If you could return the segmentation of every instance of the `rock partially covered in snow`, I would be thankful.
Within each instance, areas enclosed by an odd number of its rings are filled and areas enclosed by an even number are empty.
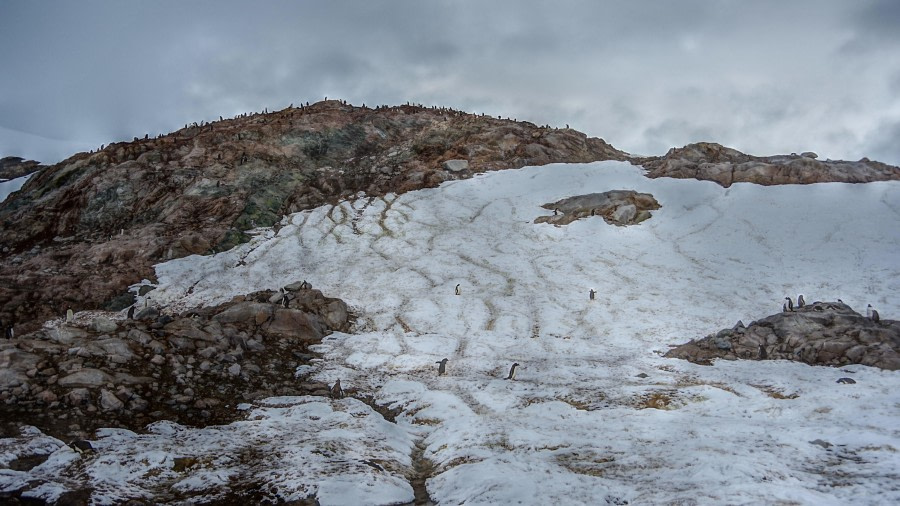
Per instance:
[[[622,226],[637,224],[651,217],[650,211],[660,209],[660,205],[652,195],[647,193],[639,193],[632,190],[613,190],[601,193],[595,193],[565,198],[552,203],[545,204],[541,207],[553,210],[555,214],[551,216],[542,216],[535,219],[534,223],[550,223],[556,225],[565,225],[584,217],[599,216],[609,223]]]
[[[238,297],[215,307],[196,307],[180,314],[148,308],[138,319],[114,319],[112,312],[80,323],[62,324],[59,320],[36,332],[23,334],[0,350],[0,401],[6,402],[0,424],[7,421],[16,426],[27,423],[56,434],[83,437],[91,429],[103,425],[138,429],[161,418],[180,420],[196,425],[229,422],[239,415],[228,406],[241,399],[253,400],[264,396],[327,393],[327,385],[311,382],[298,382],[293,379],[298,366],[312,358],[307,347],[318,343],[327,332],[349,329],[349,313],[344,301],[327,297],[304,282],[289,289],[287,307],[282,302],[282,292],[264,291]]]
[[[752,323],[748,326],[722,330],[697,341],[692,341],[669,351],[667,357],[681,358],[698,363],[707,363],[715,358],[734,359],[778,359],[799,361],[814,365],[842,366],[849,364],[861,364],[891,370],[900,370],[900,321],[883,319],[876,322],[857,313],[848,306],[838,302],[815,302],[790,312],[782,312]]]

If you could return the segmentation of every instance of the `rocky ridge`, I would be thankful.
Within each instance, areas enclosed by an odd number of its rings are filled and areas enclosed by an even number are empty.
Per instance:
[[[99,427],[121,427],[139,431],[155,420],[170,420],[193,426],[227,423],[238,418],[237,403],[284,395],[328,395],[328,386],[295,378],[295,370],[315,357],[307,349],[332,331],[349,331],[352,317],[343,301],[327,297],[304,282],[286,286],[284,292],[265,291],[237,297],[225,304],[169,315],[149,306],[128,319],[109,313],[82,312],[71,323],[55,320],[39,330],[10,341],[0,341],[0,426],[5,434],[18,434],[18,425],[30,424],[58,437],[83,437]]]
[[[817,302],[793,310],[775,314],[745,326],[741,321],[733,327],[671,349],[665,357],[685,359],[696,363],[707,364],[717,358],[727,359],[788,360],[799,361],[812,365],[842,366],[852,364],[859,364],[891,370],[900,370],[900,320],[883,320],[876,322],[857,313],[841,302]]]
[[[836,182],[859,183],[900,179],[900,168],[864,158],[858,161],[819,160],[815,153],[809,152],[759,157],[745,154],[739,151],[715,143],[701,142],[670,150],[662,157],[637,157],[633,161],[647,169],[646,176],[655,178],[660,177],[706,180],[728,187],[735,183],[745,182],[763,185],[796,184],[807,184],[825,182]]]
[[[26,160],[20,157],[9,156],[9,157],[0,158],[0,181],[18,178],[45,168],[46,167],[33,160]]]
[[[153,264],[179,257],[225,250],[249,239],[248,229],[276,225],[284,215],[339,200],[360,192],[376,195],[435,186],[446,180],[465,178],[479,172],[558,162],[587,162],[610,159],[624,160],[627,156],[602,140],[571,130],[462,112],[451,109],[410,105],[372,108],[331,100],[270,112],[266,111],[208,123],[196,123],[169,134],[106,145],[93,152],[79,154],[40,171],[25,186],[0,205],[0,320],[15,323],[18,334],[34,330],[45,320],[61,316],[62,308],[119,310],[133,303],[127,287],[144,279],[153,279]]]

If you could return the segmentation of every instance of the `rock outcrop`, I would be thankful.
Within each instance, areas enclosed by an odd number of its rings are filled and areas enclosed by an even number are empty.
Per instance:
[[[31,160],[26,160],[20,157],[15,157],[11,156],[9,157],[0,158],[0,181],[13,179],[35,172],[44,168],[45,166],[39,164],[39,162]]]
[[[651,217],[651,210],[658,210],[661,206],[651,194],[636,192],[632,190],[612,190],[607,192],[582,195],[565,198],[555,202],[542,205],[543,207],[554,211],[554,215],[546,216],[541,216],[535,219],[533,223],[548,223],[556,225],[566,225],[578,219],[595,216],[601,217],[608,223],[621,226],[637,224]]]
[[[745,154],[739,151],[714,143],[703,142],[670,149],[664,156],[637,158],[632,160],[646,169],[649,177],[689,178],[712,181],[726,187],[739,182],[746,182],[764,185],[793,184],[806,184],[824,182],[840,182],[857,183],[900,179],[900,168],[864,158],[858,161],[819,161],[815,153],[805,152],[800,155],[795,154],[760,157]]]
[[[137,430],[154,421],[164,419],[195,426],[230,422],[239,416],[235,405],[259,398],[284,395],[328,395],[328,385],[295,380],[296,368],[314,357],[307,350],[329,332],[349,330],[351,322],[347,307],[341,300],[324,297],[319,290],[291,285],[285,293],[266,291],[238,297],[228,303],[209,308],[198,308],[176,315],[144,310],[132,320],[79,312],[74,323],[66,324],[57,319],[39,330],[10,341],[0,341],[0,400],[4,405],[0,417],[0,427],[5,434],[17,434],[20,425],[32,425],[57,436],[77,436],[99,427],[123,427]]]
[[[33,330],[71,304],[77,310],[95,309],[118,310],[132,303],[126,287],[143,279],[153,279],[152,264],[170,259],[225,250],[249,239],[246,233],[251,228],[276,225],[282,216],[364,192],[373,195],[432,187],[446,180],[471,177],[473,173],[557,162],[587,162],[610,159],[625,160],[627,155],[603,141],[569,129],[559,129],[442,108],[411,106],[367,108],[332,100],[309,105],[191,125],[170,134],[110,144],[95,152],[81,153],[39,172],[18,192],[0,206],[0,320],[15,322],[18,334]]]
[[[849,364],[859,364],[891,370],[900,370],[900,321],[883,319],[876,322],[857,313],[848,306],[839,302],[815,302],[790,312],[782,312],[752,323],[745,327],[740,321],[736,326],[674,348],[667,353],[665,357],[685,359],[697,363],[707,363],[716,358],[731,359],[777,359],[799,361],[812,365],[842,366]]]

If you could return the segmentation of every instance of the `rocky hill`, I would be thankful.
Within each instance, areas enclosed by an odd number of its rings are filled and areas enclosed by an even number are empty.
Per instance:
[[[634,161],[647,169],[648,177],[688,178],[713,181],[725,187],[730,187],[733,183],[746,182],[764,185],[793,184],[804,184],[824,182],[841,182],[858,183],[900,179],[900,168],[864,158],[855,162],[848,161],[818,160],[816,153],[806,152],[801,154],[779,155],[761,157],[749,155],[715,143],[704,142],[671,149],[664,156],[638,158]]]
[[[62,315],[66,308],[122,310],[133,302],[127,286],[153,276],[152,264],[169,259],[224,250],[247,240],[247,230],[276,224],[286,214],[310,208],[361,192],[376,195],[435,186],[444,181],[470,177],[473,173],[557,162],[585,162],[610,159],[623,160],[627,156],[600,139],[588,137],[577,131],[466,113],[451,109],[410,106],[368,108],[332,100],[189,126],[168,135],[106,145],[96,152],[81,153],[43,170],[0,206],[0,320],[15,322],[18,333],[33,330],[45,319]]]
[[[24,187],[0,205],[0,318],[21,333],[34,330],[46,319],[60,316],[67,308],[121,310],[133,302],[128,286],[153,276],[152,264],[171,259],[226,250],[249,239],[249,229],[276,225],[283,215],[337,201],[360,192],[375,196],[435,186],[446,180],[466,178],[480,172],[552,163],[624,160],[645,166],[648,176],[706,179],[727,186],[735,182],[778,184],[830,181],[861,182],[900,178],[900,168],[866,160],[857,162],[817,161],[814,154],[755,157],[713,143],[699,143],[671,150],[663,157],[634,157],[576,131],[441,108],[412,105],[370,108],[330,99],[319,103],[192,124],[170,134],[110,144],[47,167],[12,156],[1,160],[8,176],[40,170]]]

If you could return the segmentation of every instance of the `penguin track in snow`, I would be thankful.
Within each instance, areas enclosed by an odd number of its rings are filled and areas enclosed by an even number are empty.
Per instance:
[[[371,204],[374,201],[375,197],[368,197],[360,208],[357,208],[351,204],[355,211],[352,219],[351,220],[351,224],[352,232],[356,235],[362,235],[363,233],[359,228],[359,223],[362,219],[367,209]]]

